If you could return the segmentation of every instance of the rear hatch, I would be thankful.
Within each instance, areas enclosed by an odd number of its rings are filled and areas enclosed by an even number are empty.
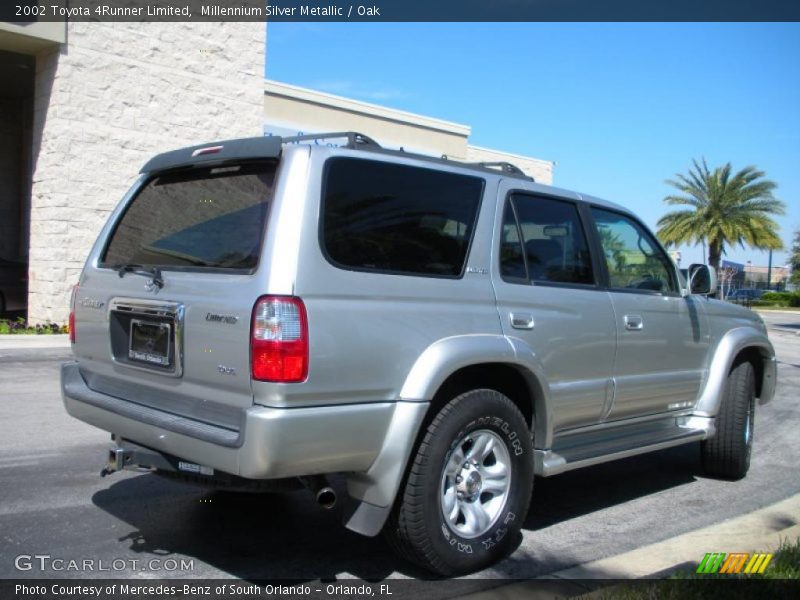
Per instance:
[[[253,401],[250,373],[250,323],[252,308],[262,289],[256,276],[266,233],[277,160],[183,167],[148,174],[123,208],[117,212],[91,256],[74,297],[75,327],[74,352],[79,362],[81,373],[91,389],[140,405],[238,432],[246,409]]]

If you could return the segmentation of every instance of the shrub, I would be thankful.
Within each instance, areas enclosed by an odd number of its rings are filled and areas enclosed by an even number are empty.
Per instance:
[[[50,322],[42,324],[33,325],[29,324],[21,317],[13,321],[7,320],[0,320],[0,334],[31,334],[36,335],[69,333],[68,326]]]
[[[774,292],[770,291],[763,294],[761,300],[778,303],[784,305],[789,305],[792,296],[792,292]]]
[[[784,306],[774,301],[767,300],[763,299],[752,300],[750,304],[751,307],[775,307]]]
[[[785,291],[781,292],[766,292],[760,299],[752,301],[752,306],[794,307],[800,307],[800,292],[798,291],[792,292]]]

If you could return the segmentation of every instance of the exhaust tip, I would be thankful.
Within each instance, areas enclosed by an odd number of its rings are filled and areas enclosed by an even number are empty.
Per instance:
[[[317,503],[323,508],[327,510],[333,509],[337,501],[337,496],[335,490],[330,487],[324,487],[317,492],[316,497]]]

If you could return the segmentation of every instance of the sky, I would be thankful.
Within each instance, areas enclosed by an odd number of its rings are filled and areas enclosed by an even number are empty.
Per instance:
[[[625,24],[489,23],[269,23],[267,33],[266,78],[467,125],[472,127],[469,144],[555,161],[553,185],[605,198],[634,210],[654,231],[659,218],[672,209],[661,200],[675,191],[664,181],[690,169],[693,159],[705,158],[711,168],[730,162],[735,171],[752,164],[778,185],[775,196],[786,203],[786,215],[776,217],[786,249],[774,253],[773,266],[787,263],[794,231],[800,228],[800,24],[629,23]],[[766,266],[768,253],[737,246],[728,249],[726,260]],[[702,261],[702,248],[682,248],[681,266]]]

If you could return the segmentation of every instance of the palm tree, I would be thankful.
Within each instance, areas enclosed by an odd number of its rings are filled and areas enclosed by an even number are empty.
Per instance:
[[[800,228],[794,232],[794,241],[792,249],[792,253],[790,258],[791,274],[790,282],[796,284],[800,284]]]
[[[726,247],[735,244],[761,249],[780,249],[783,245],[777,233],[778,225],[769,215],[784,215],[784,204],[771,194],[776,187],[775,183],[762,177],[766,174],[749,165],[732,176],[730,163],[710,171],[704,158],[701,163],[693,159],[693,167],[687,175],[677,174],[676,179],[666,181],[683,194],[664,197],[665,204],[688,206],[688,209],[671,212],[663,216],[658,222],[658,236],[666,245],[693,244],[707,241],[709,252],[708,261],[711,266],[718,270],[721,257],[726,251]]]

